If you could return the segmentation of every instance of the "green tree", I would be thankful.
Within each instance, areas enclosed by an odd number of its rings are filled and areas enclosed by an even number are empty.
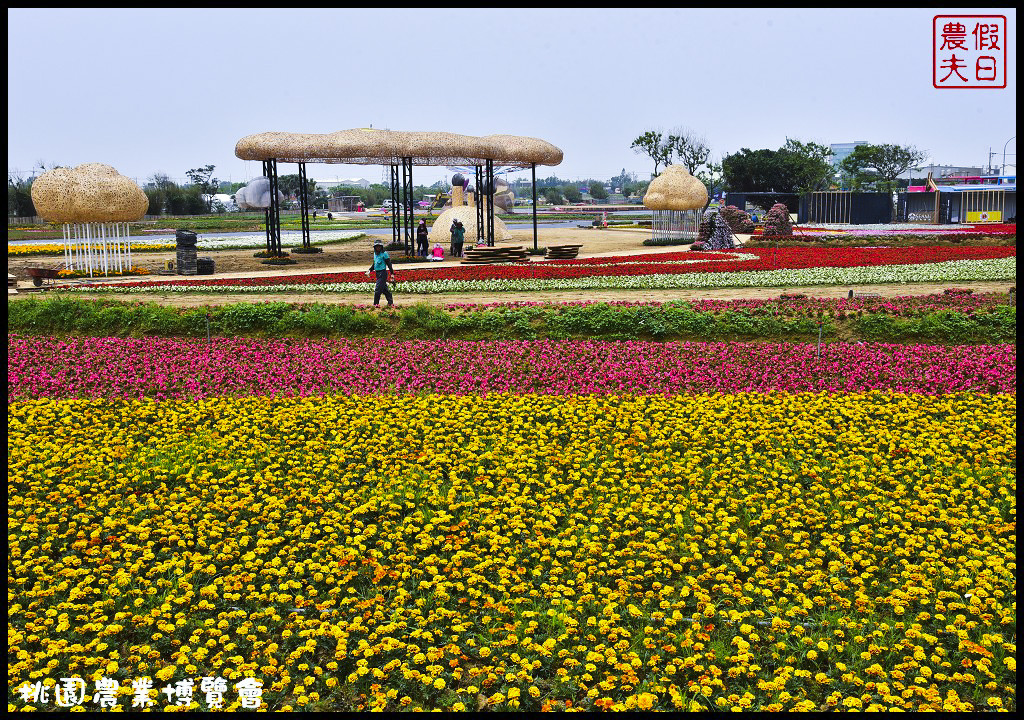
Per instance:
[[[649,182],[638,181],[634,179],[625,183],[622,188],[623,195],[627,198],[634,196],[642,196],[646,192]]]
[[[897,176],[922,163],[927,157],[927,153],[912,146],[901,146],[893,144],[871,145],[857,145],[851,154],[840,163],[840,172],[849,179],[851,186],[855,189],[871,187],[884,192],[891,192],[897,184]]]
[[[673,149],[671,145],[667,143],[661,131],[649,130],[640,135],[632,142],[630,147],[638,154],[648,155],[656,163],[652,178],[658,176],[658,166],[671,164]]]
[[[595,200],[607,200],[609,196],[604,183],[600,182],[591,182],[589,185],[589,193]]]
[[[721,163],[716,163],[712,162],[707,164],[706,169],[698,170],[695,176],[706,186],[709,200],[716,194],[720,192],[724,189],[724,178],[723,169]]]
[[[570,183],[563,186],[561,190],[561,193],[569,203],[577,203],[582,201],[582,195],[575,184]]]
[[[20,178],[9,179],[8,190],[8,200],[9,216],[22,217],[31,217],[37,215],[31,197],[31,187],[33,182],[33,178],[24,179]]]
[[[775,151],[767,149],[751,150],[743,148],[737,153],[725,156],[721,161],[727,189],[737,192],[798,193],[815,189],[830,178],[832,171],[828,159],[831,155],[830,148],[811,142],[805,143],[789,138],[783,147]]]
[[[197,188],[200,194],[211,196],[217,193],[220,184],[219,180],[213,177],[213,173],[215,166],[211,164],[198,168],[187,170],[186,174],[189,178],[192,185]],[[207,212],[212,211],[212,197],[206,201]]]
[[[782,161],[787,164],[791,182],[796,192],[806,192],[816,190],[829,184],[834,173],[831,161],[832,151],[829,147],[813,142],[802,142],[788,137],[786,143],[779,151],[782,156]]]
[[[146,184],[143,189],[149,202],[147,214],[152,215],[161,215],[170,211],[167,206],[169,195],[178,191],[178,186],[164,173],[155,173]]]
[[[297,174],[282,175],[278,179],[278,189],[287,197],[297,198],[300,190],[300,176]],[[307,198],[312,198],[316,190],[316,181],[312,179],[307,178],[306,182],[307,186],[306,190]]]
[[[553,205],[557,205],[562,204],[563,200],[562,195],[558,188],[552,187],[544,188],[543,195],[548,202]]]

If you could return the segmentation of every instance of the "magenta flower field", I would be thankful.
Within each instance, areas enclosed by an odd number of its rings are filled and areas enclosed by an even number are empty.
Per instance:
[[[876,390],[930,394],[962,392],[1014,393],[1016,352],[1013,345],[959,346],[829,343],[821,346],[819,359],[815,343],[531,341],[263,340],[238,338],[206,340],[154,338],[71,338],[62,340],[11,335],[8,339],[8,399],[33,397],[188,398],[229,395],[288,396],[380,393],[432,393],[661,394],[754,391],[770,392],[836,391],[853,392]]]

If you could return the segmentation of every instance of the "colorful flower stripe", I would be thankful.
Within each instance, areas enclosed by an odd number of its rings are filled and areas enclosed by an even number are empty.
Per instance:
[[[267,711],[518,709],[799,710],[837,709],[965,711],[1016,706],[1015,396],[931,396],[873,393],[647,397],[475,396],[387,396],[281,400],[254,398],[174,402],[46,399],[12,404],[8,412],[8,688],[43,678],[111,676],[121,681],[120,709],[131,709],[130,680],[148,676],[156,689],[192,678],[196,711],[207,707],[199,676],[257,677]]]
[[[779,391],[788,393],[819,390],[853,392],[872,390],[927,393],[982,392],[1011,392],[1015,391],[1015,346],[944,346],[830,343],[822,345],[819,359],[815,344],[694,342],[681,343],[573,341],[407,341],[385,340],[341,341],[227,339],[203,340],[156,338],[70,338],[65,340],[8,336],[8,398],[77,396],[129,398],[140,397],[172,398],[232,395],[306,395],[439,392],[443,393],[650,394],[697,392]]]
[[[816,268],[853,268],[941,263],[951,261],[1015,258],[1015,247],[1001,247],[843,248],[756,248],[737,253],[704,253],[680,252],[499,265],[495,266],[459,266],[417,269],[402,268],[399,273],[399,284],[427,281],[546,280],[566,280],[593,277],[628,277],[671,274],[704,274],[749,271],[759,272]],[[366,285],[364,272],[342,272],[269,277],[178,281],[174,284],[181,287],[239,287],[249,285],[267,286],[277,284],[294,285],[338,285],[348,283]],[[120,286],[147,287],[158,283],[138,282]]]
[[[13,257],[29,255],[64,255],[64,244],[56,243],[47,244],[28,244],[8,245],[8,256]],[[131,246],[132,252],[153,252],[174,250],[176,246],[172,243],[140,243],[132,241]]]
[[[882,313],[894,316],[910,316],[939,311],[976,312],[1009,305],[1015,306],[1015,294],[953,292],[949,293],[915,296],[832,298],[819,298],[813,297],[786,299],[771,298],[761,299],[737,299],[727,300],[713,299],[657,301],[574,301],[557,303],[528,301],[502,301],[486,303],[448,303],[443,306],[450,310],[478,311],[537,307],[544,308],[582,307],[603,304],[613,307],[666,306],[686,306],[700,312],[713,312],[746,311],[753,315],[778,315],[785,316],[819,312],[831,316],[861,312],[870,313]]]
[[[594,275],[563,279],[412,280],[403,279],[398,282],[398,293],[427,294],[469,292],[527,292],[531,291],[608,289],[645,290],[742,287],[796,287],[800,286],[943,282],[1001,281],[1015,279],[1016,269],[1015,256],[1000,259],[955,261],[914,265],[894,265],[875,267],[831,267],[768,271],[649,274],[627,272],[623,275]],[[312,276],[286,276],[218,280],[208,284],[135,282],[115,284],[89,284],[66,289],[78,292],[103,292],[126,293],[158,291],[164,292],[235,293],[298,293],[305,292],[372,293],[374,284],[365,282],[328,282],[324,274],[318,282],[298,283],[294,280]],[[664,270],[663,266],[652,265],[650,271]],[[399,278],[405,278],[405,270],[399,270]],[[509,274],[518,275],[521,269],[516,268]],[[626,266],[624,270],[632,270],[637,266]],[[605,271],[619,268],[600,268]]]

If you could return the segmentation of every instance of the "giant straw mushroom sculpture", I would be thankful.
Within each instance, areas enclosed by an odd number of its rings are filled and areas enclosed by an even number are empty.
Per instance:
[[[664,172],[651,182],[642,203],[653,212],[652,230],[654,239],[675,240],[696,240],[700,221],[700,211],[707,205],[708,197],[705,185],[699,180],[693,177],[684,167],[677,165],[669,165]]]
[[[38,214],[46,221],[63,224],[65,264],[69,269],[92,274],[131,271],[129,222],[141,219],[148,208],[148,198],[133,180],[121,175],[111,166],[99,163],[86,163],[73,168],[54,168],[33,181],[31,192],[32,200]]]

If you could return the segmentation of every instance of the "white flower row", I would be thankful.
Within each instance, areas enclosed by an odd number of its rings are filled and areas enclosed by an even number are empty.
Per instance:
[[[783,287],[818,285],[836,285],[1015,280],[1016,257],[998,259],[964,260],[925,264],[838,268],[831,267],[775,270],[606,277],[602,276],[562,279],[537,279],[433,280],[401,282],[398,286],[399,291],[415,294],[428,294],[452,292],[491,292],[606,289],[641,289],[652,290],[676,288]],[[210,286],[163,284],[154,287],[80,286],[68,289],[85,292],[273,293],[331,292],[344,293],[364,293],[373,290],[373,282],[338,282],[340,283]]]

